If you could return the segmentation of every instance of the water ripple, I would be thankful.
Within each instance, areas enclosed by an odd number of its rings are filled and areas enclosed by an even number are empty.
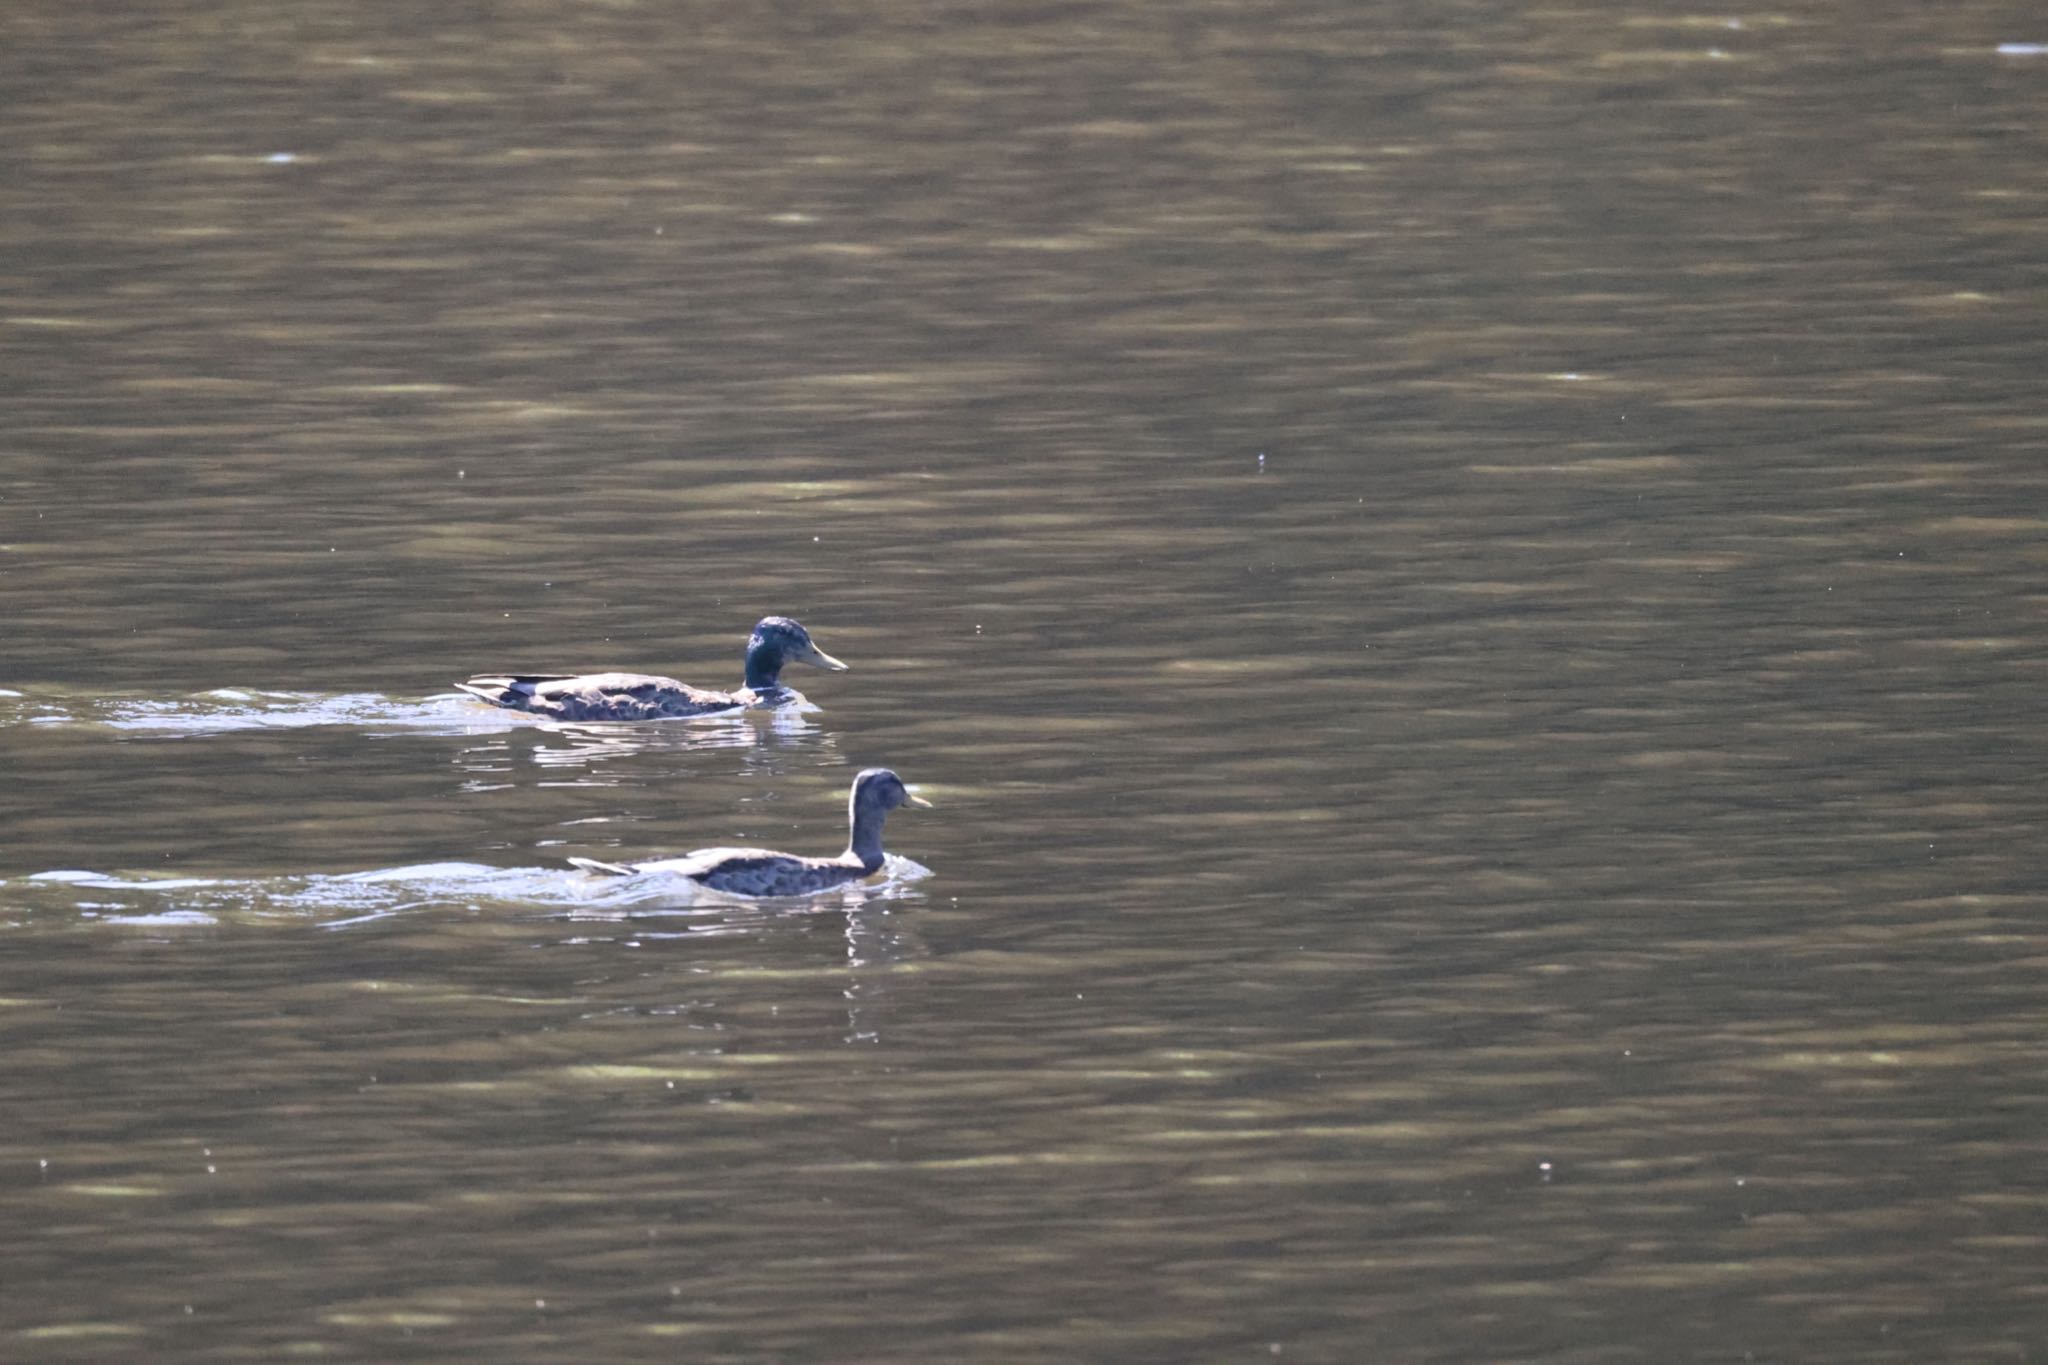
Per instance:
[[[326,727],[363,728],[375,734],[488,735],[534,729],[573,737],[572,748],[552,761],[578,765],[592,758],[664,747],[741,747],[818,732],[807,716],[820,710],[810,703],[768,711],[628,723],[567,723],[485,705],[456,692],[407,701],[377,693],[327,693],[222,687],[184,698],[70,697],[55,692],[35,695],[0,688],[0,726],[17,725],[97,727],[145,737],[185,737],[262,730]]]
[[[467,862],[436,862],[340,874],[306,874],[264,878],[151,877],[72,869],[51,870],[0,883],[0,926],[19,926],[66,914],[102,923],[159,928],[190,927],[268,919],[311,920],[334,930],[432,908],[491,909],[577,920],[619,921],[662,916],[701,917],[723,921],[743,907],[759,913],[816,909],[851,910],[870,903],[902,900],[930,871],[915,861],[890,855],[877,878],[811,897],[756,899],[728,895],[664,873],[614,878],[566,868],[494,866]]]

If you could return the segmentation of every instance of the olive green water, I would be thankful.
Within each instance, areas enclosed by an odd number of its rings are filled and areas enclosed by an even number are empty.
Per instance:
[[[2047,603],[2048,54],[2035,6],[1822,5],[1714,16],[1615,4],[882,5],[66,6],[34,0],[0,26],[0,1129],[0,1359],[11,1361],[2020,1360],[2048,1353],[2048,887],[2041,850]],[[768,611],[799,616],[852,673],[792,673],[816,712],[626,731],[525,726],[446,696],[471,671],[622,665],[732,686],[746,629]],[[890,764],[938,805],[891,818],[889,879],[801,908],[594,885],[564,864],[740,841],[835,852],[852,772]]]

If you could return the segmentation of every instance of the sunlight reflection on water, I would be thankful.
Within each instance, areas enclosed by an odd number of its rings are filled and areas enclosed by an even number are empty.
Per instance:
[[[0,1354],[193,1359],[642,1359],[671,1336],[695,1359],[1467,1359],[2020,1359],[2040,1334],[2038,1129],[2041,930],[2038,293],[2040,37],[1988,6],[1891,6],[1858,25],[1591,6],[1130,5],[378,7],[25,6],[0,54],[11,132],[0,232],[9,397],[0,471],[0,1021]],[[860,670],[825,692],[829,715],[562,729],[441,691],[484,660],[611,658],[730,679],[740,623],[792,609]],[[849,772],[873,761],[958,797],[911,845],[943,874],[760,904],[561,866],[732,841],[820,851],[838,837]]]

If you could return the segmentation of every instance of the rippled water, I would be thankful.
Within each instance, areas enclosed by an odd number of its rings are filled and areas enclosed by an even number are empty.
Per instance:
[[[2044,614],[2044,36],[2030,7],[1817,6],[1739,15],[1485,4],[550,6],[373,11],[305,3],[17,8],[0,20],[0,611],[0,1360],[1992,1360],[2033,1358],[2048,1338],[2042,1287]],[[792,674],[810,709],[651,726],[554,726],[451,693],[472,672],[624,666],[732,687],[750,624],[793,614],[852,672]],[[733,842],[836,852],[854,771],[891,765],[938,806],[892,816],[885,877],[808,903],[747,903],[568,867]]]

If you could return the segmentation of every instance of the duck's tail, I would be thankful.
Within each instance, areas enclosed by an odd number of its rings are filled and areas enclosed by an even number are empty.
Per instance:
[[[625,865],[608,863],[583,857],[572,856],[567,859],[574,867],[587,872],[598,874],[628,876],[637,875],[638,869]]]
[[[575,675],[480,675],[454,685],[457,689],[496,705],[522,709],[533,700],[536,686],[542,683],[563,680]]]

